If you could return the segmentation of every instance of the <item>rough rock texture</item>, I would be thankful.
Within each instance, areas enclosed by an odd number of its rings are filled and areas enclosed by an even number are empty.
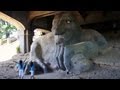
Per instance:
[[[112,42],[114,41],[109,41],[108,45],[113,46],[117,48],[113,48],[112,46],[112,50],[107,55],[107,53],[103,55],[93,58],[94,66],[91,70],[81,73],[82,72],[78,72],[74,74],[66,74],[66,72],[60,70],[49,73],[43,74],[35,74],[35,79],[120,79],[120,67],[119,63],[120,59],[119,55],[120,51],[120,43],[118,39],[118,41],[116,40],[117,41]],[[22,60],[26,60],[24,59],[29,58],[29,53],[25,53],[27,54],[19,54],[14,56],[13,59],[9,60],[10,61],[1,62],[0,65],[0,79],[18,79],[18,71],[17,73],[13,67],[15,67],[17,61],[22,58]],[[25,75],[24,79],[29,79],[30,77],[30,75]],[[110,56],[112,55],[113,57]],[[112,60],[109,60],[110,59]]]
[[[45,73],[46,71],[46,64],[49,63],[50,63],[51,68],[55,68],[57,64],[56,65],[56,61],[57,61],[59,68],[64,70],[69,71],[73,68],[79,68],[78,71],[83,71],[88,70],[92,65],[91,66],[91,61],[87,61],[90,59],[103,51],[107,45],[107,41],[105,39],[101,34],[96,31],[91,29],[85,30],[80,27],[80,14],[76,11],[72,12],[63,12],[55,16],[54,20],[53,21],[52,32],[45,35],[39,38],[32,43],[30,53],[30,58],[29,63],[32,59],[32,61],[37,62],[43,69]],[[78,55],[76,60],[78,60],[76,65],[75,66],[74,63],[72,68],[71,65],[74,61],[74,59],[71,59],[76,55]],[[81,56],[84,56],[83,62],[81,58]],[[82,67],[77,67],[80,65]],[[83,69],[84,67],[84,70]]]
[[[92,61],[88,60],[87,58],[82,55],[84,54],[77,54],[73,56],[71,60],[72,64],[73,64],[74,68],[72,68],[71,72],[74,73],[79,73],[90,70],[91,68],[92,70],[91,66],[93,65]]]
[[[51,63],[51,67],[52,66],[56,65],[55,56],[54,58],[55,54],[55,45],[53,33],[49,33],[47,34],[43,36],[42,36],[33,42],[31,46],[31,51],[30,52],[31,56],[31,60],[34,60],[32,61],[36,60],[36,58],[37,56],[40,60],[41,58],[41,56],[44,60],[44,62],[46,62],[47,64],[47,62]]]

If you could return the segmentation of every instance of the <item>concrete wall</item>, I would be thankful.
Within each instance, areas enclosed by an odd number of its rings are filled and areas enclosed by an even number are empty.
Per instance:
[[[26,41],[26,38],[28,38],[28,36],[26,36],[26,31],[27,31],[29,26],[28,23],[29,21],[28,16],[28,12],[24,11],[11,11],[10,16],[15,19],[22,23],[25,27],[25,30],[19,30],[19,36],[20,48],[22,53],[25,53],[29,50],[27,48],[29,47],[27,45],[29,44],[27,44],[29,41],[30,40]]]
[[[85,17],[84,18],[85,22],[84,24],[96,23],[101,22],[112,20],[118,20],[119,19],[120,21],[120,11],[87,11],[89,12],[85,12],[86,13],[87,13]],[[83,12],[83,17],[84,15],[84,14]]]
[[[29,52],[30,50],[30,46],[32,42],[32,38],[34,34],[34,32],[33,34],[34,29],[39,28],[47,29],[47,30],[51,31],[52,23],[53,15],[52,13],[52,17],[48,16],[49,17],[42,18],[38,17],[38,12],[37,12],[36,16],[37,14],[37,17],[33,19],[32,20],[31,22],[29,21],[30,19],[29,11],[7,11],[7,13],[5,14],[7,14],[20,22],[25,26],[25,31],[20,30],[19,33],[20,44],[21,52],[24,53]],[[108,11],[106,12],[104,11],[88,11],[85,17],[84,16],[85,22],[84,24],[94,23],[101,22],[108,20],[114,20],[112,19],[119,20],[120,20],[120,11],[110,11],[112,12]],[[31,15],[32,19],[34,15],[35,16],[36,11],[35,13],[31,14],[32,16]]]
[[[32,24],[31,24],[33,29],[39,28],[46,29],[50,31],[51,31],[52,23],[54,16],[46,16],[48,17],[38,18],[33,19]]]

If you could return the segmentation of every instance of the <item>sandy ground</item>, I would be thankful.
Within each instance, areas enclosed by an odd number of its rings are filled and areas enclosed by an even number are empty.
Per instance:
[[[107,53],[104,55],[94,58],[93,60],[95,64],[92,70],[91,70],[87,72],[72,74],[67,75],[66,72],[60,70],[45,74],[41,74],[35,75],[35,79],[120,79],[120,42],[116,42],[112,41],[108,43],[113,47],[111,51],[108,53]],[[14,56],[11,60],[2,62],[0,62],[0,79],[18,79],[18,72],[16,72],[14,68],[16,64],[14,61],[18,61],[20,58],[25,59],[28,55],[29,53],[25,54],[21,54]],[[30,75],[26,75],[25,74],[24,79],[29,79],[30,77]]]

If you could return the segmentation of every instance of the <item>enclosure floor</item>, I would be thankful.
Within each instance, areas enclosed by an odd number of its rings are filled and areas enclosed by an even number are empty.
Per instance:
[[[109,41],[109,46],[110,44],[113,48],[107,53],[98,57],[94,58],[93,60],[95,64],[92,70],[89,70],[91,71],[75,74],[71,74],[67,75],[66,72],[60,70],[52,72],[52,73],[43,74],[35,75],[35,79],[120,79],[120,45],[119,40],[117,43],[113,41],[111,41],[110,43]],[[19,57],[20,58],[25,58],[30,54],[26,53],[28,54],[20,54],[13,57],[14,58],[8,61],[0,62],[0,79],[18,79],[18,72],[15,71],[14,67],[16,63],[13,61],[17,61]],[[30,75],[26,75],[25,74],[24,79],[29,79],[30,77]]]

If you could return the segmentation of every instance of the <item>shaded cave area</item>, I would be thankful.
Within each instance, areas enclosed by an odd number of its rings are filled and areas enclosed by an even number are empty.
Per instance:
[[[120,44],[119,46],[120,42],[120,20],[118,19],[114,19],[116,20],[109,20],[103,21],[98,22],[88,23],[81,25],[82,28],[87,29],[93,29],[101,33],[106,39],[110,45],[112,45],[113,48],[117,48],[117,50],[119,49],[120,51]],[[46,30],[50,32],[51,32],[52,23],[54,16],[55,15],[50,15],[52,16],[42,17],[36,17],[31,20],[30,25],[31,35],[33,35],[35,29],[38,28]],[[17,59],[20,58],[23,60],[30,55],[28,54],[30,53],[25,53],[27,54],[20,54],[14,58],[13,57],[13,61],[15,60],[19,60]],[[100,74],[103,79],[102,74],[104,74],[102,71],[100,71],[100,73],[98,68],[95,72],[95,73],[90,74],[91,75],[93,74],[93,77],[92,75],[91,78],[96,78],[94,77],[98,78]],[[35,73],[36,73],[35,75],[43,74],[43,69],[37,65],[34,66],[36,66],[35,69],[36,67]],[[6,66],[12,70],[12,72],[14,72],[13,67],[15,66],[15,62],[14,65],[12,61],[10,61],[8,67],[7,64],[0,65],[3,67]],[[87,17],[89,12],[84,12],[80,11],[81,14],[84,19]],[[48,77],[51,78],[58,78],[56,77],[60,78],[59,76],[62,74],[58,73],[55,77],[54,74],[55,76],[54,72],[53,75],[49,75]],[[112,71],[113,70],[113,72],[116,70],[111,69],[113,67],[114,69],[114,67],[117,68],[113,65],[109,65],[109,64],[107,65],[111,67],[108,68],[112,70],[111,71],[111,72],[113,75]],[[53,70],[49,67],[49,63],[46,64],[48,68],[48,72],[53,72]],[[87,75],[89,79],[90,77],[89,74],[87,74],[86,73],[86,77],[83,73],[83,77],[82,75],[81,77],[86,78],[87,78]],[[116,58],[118,57],[115,57],[114,52],[113,53],[108,55],[108,56],[109,57],[105,56],[110,59],[109,55],[113,56],[112,55]],[[111,74],[107,74],[109,73],[107,70],[106,71],[105,75],[108,75],[108,76],[105,76],[108,78],[109,76]],[[117,76],[115,78],[117,77],[118,78],[120,74],[116,69]],[[108,14],[104,13],[104,17],[105,16]],[[46,74],[46,77],[44,75],[43,78],[46,78],[47,76]],[[98,61],[100,59],[101,61],[101,57],[99,59],[98,57]],[[107,58],[103,58],[103,62],[105,59]],[[112,76],[109,78],[113,78],[113,76]],[[17,78],[16,76],[18,75],[16,75],[15,78]],[[40,77],[35,76],[38,78]],[[44,36],[46,34],[45,32]],[[28,73],[29,75],[31,74],[29,73]],[[63,76],[60,77],[63,78]],[[78,78],[80,77],[80,76],[79,75]],[[41,76],[40,80],[42,78]],[[11,78],[13,77],[12,75]],[[104,71],[105,71],[105,70],[102,70]],[[117,61],[116,62],[117,64]],[[119,64],[119,61],[118,62]]]
[[[54,15],[45,17],[42,18],[38,17],[34,18],[31,22],[31,29],[33,30],[37,28],[40,28],[45,29],[51,31],[53,18],[54,18]]]
[[[120,38],[120,20],[119,19],[117,20],[112,20],[101,22],[93,23],[85,24],[81,25],[82,28],[87,29],[93,29],[99,32],[103,35],[104,35],[104,36],[108,41],[112,39],[114,40]],[[52,25],[52,21],[54,17],[54,15],[45,17],[42,18],[38,17],[34,18],[31,22],[31,29],[32,31],[37,28],[39,28],[47,30],[51,32]],[[85,14],[85,13],[81,15],[85,17],[87,15],[83,15]]]
[[[94,23],[90,23],[81,25],[82,28],[87,29],[93,29],[97,31],[103,35],[106,39],[110,45],[112,45],[113,48],[117,47],[116,44],[118,45],[120,41],[120,21],[119,19],[117,20],[112,20],[100,22]],[[51,32],[52,22],[52,21],[54,17],[54,15],[50,16],[49,16],[41,18],[38,17],[33,19],[31,23],[31,27],[32,27],[31,29],[33,30],[37,28],[41,28],[47,30]],[[43,73],[43,71],[42,68],[38,67],[35,68],[37,68],[36,72],[37,74],[41,74],[38,72],[37,71],[42,71],[41,73]],[[51,70],[48,66],[49,72],[53,72],[52,69]],[[86,15],[85,15],[81,15],[84,16],[85,19]]]

